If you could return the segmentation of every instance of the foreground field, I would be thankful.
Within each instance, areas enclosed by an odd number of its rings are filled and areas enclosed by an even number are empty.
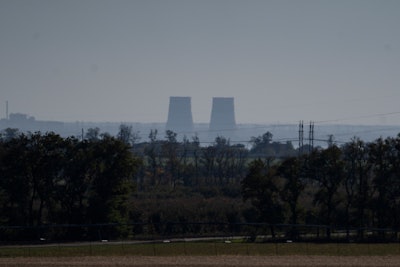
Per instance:
[[[122,256],[118,257],[114,256],[106,257],[93,256],[91,257],[34,257],[0,258],[0,266],[8,266],[12,267],[27,266],[38,266],[47,267],[54,266],[63,267],[72,266],[81,267],[122,266],[128,266],[145,267],[154,266],[169,267],[175,266],[180,267],[187,266],[204,267],[231,266],[235,267],[250,266],[313,266],[350,266],[354,267],[361,266],[400,266],[400,256],[360,256],[356,257],[352,256],[261,256],[185,256],[165,257],[143,256]]]
[[[294,255],[311,256],[400,256],[400,243],[363,244],[351,243],[328,243],[324,244],[316,243],[256,243],[236,242],[216,240],[215,242],[183,242],[139,243],[114,242],[100,243],[62,244],[33,245],[27,246],[14,246],[0,247],[0,258],[37,257],[73,257],[96,256],[159,256],[163,257],[180,256],[222,256],[226,255],[239,256],[290,256]]]
[[[73,266],[79,267],[126,266],[146,267],[150,266],[173,267],[190,266],[201,267],[234,266],[329,266],[400,266],[400,244],[396,243],[378,244],[355,244],[331,243],[327,244],[307,243],[248,243],[217,240],[213,242],[173,242],[149,243],[132,243],[120,242],[69,244],[56,244],[0,247],[0,266],[18,267],[23,266],[41,266],[45,267],[56,266],[60,267]]]

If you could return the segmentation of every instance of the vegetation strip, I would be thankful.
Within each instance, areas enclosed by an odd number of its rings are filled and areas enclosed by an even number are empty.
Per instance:
[[[102,244],[90,245],[92,244],[73,246],[72,244],[64,245],[43,246],[5,247],[0,247],[0,257],[66,257],[89,256],[130,256],[134,255],[141,256],[207,256],[230,255],[257,256],[278,256],[301,255],[308,256],[313,255],[336,256],[379,256],[400,255],[400,244],[345,244],[339,243],[335,244],[295,243],[236,243],[214,242],[185,242],[134,244],[128,244],[121,242],[117,244]]]
[[[33,133],[21,134],[11,129],[0,134],[0,240],[6,244],[45,242],[57,242],[148,239],[212,236],[248,236],[255,239],[259,236],[269,237],[269,241],[285,239],[296,241],[311,241],[370,242],[399,242],[400,207],[400,136],[383,138],[367,143],[357,138],[339,147],[332,139],[325,148],[302,145],[296,149],[290,144],[281,144],[272,141],[272,135],[268,132],[251,140],[251,149],[242,144],[231,144],[229,140],[219,135],[210,146],[202,147],[198,138],[178,140],[176,133],[166,130],[164,139],[158,139],[156,130],[151,131],[147,142],[137,143],[131,128],[121,126],[120,132],[114,137],[109,134],[101,134],[94,129],[85,136],[64,138],[54,133]]]

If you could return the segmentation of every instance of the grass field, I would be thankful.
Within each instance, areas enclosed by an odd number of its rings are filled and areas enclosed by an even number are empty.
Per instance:
[[[400,256],[400,244],[396,243],[373,244],[339,243],[320,244],[314,243],[258,243],[230,242],[216,241],[214,242],[174,242],[160,243],[130,244],[121,242],[74,244],[30,246],[18,246],[0,247],[0,258],[15,257],[71,257],[94,256],[198,256],[218,256],[225,255],[248,256],[287,256],[291,255],[314,256]]]
[[[202,267],[219,267],[223,266],[238,267],[253,267],[264,266],[268,267],[287,266],[299,267],[314,266],[324,266],[328,267],[333,266],[355,267],[360,266],[389,267],[399,266],[400,260],[400,256],[301,256],[297,255],[287,256],[242,256],[226,255],[224,256],[171,256],[167,257],[163,256],[116,256],[68,257],[28,257],[6,258],[0,258],[0,266],[10,266],[15,267],[30,266],[53,267],[51,266],[65,267],[69,266],[84,267],[119,266],[129,266],[142,267],[157,266],[170,267],[174,266],[181,267],[191,266]]]

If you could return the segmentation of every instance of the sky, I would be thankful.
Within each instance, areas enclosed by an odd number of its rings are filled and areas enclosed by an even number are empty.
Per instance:
[[[9,113],[26,113],[40,120],[116,122],[166,122],[170,96],[191,96],[193,122],[209,122],[213,97],[234,97],[236,123],[296,123],[300,120],[327,123],[400,125],[400,1],[377,0],[276,0],[126,0],[0,0],[0,118],[6,117],[6,100],[9,104]]]

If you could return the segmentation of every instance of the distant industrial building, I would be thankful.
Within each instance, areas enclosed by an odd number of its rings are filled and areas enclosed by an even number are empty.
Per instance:
[[[166,127],[167,130],[171,130],[177,133],[193,133],[193,121],[191,107],[191,97],[182,97],[172,96],[170,98],[168,116]]]
[[[212,108],[210,123],[209,127],[210,131],[231,130],[235,130],[236,126],[234,107],[234,97],[213,97]]]
[[[210,118],[208,138],[212,140],[219,136],[222,136],[230,139],[234,139],[236,135],[236,126],[234,106],[234,97],[214,97],[212,103],[211,120]]]
[[[3,130],[7,128],[15,128],[22,132],[35,132],[37,131],[45,133],[46,132],[64,132],[64,123],[56,121],[45,121],[37,120],[32,116],[28,116],[27,114],[19,113],[12,113],[8,115],[8,110],[7,113],[6,118],[0,120],[0,130]]]

